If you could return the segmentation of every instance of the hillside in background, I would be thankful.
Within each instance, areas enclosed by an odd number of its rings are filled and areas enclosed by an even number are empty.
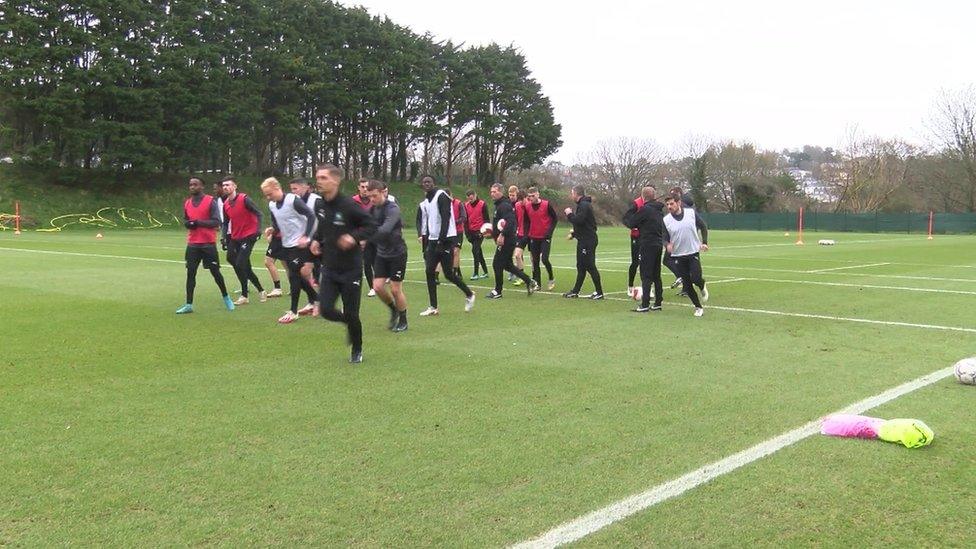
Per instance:
[[[112,224],[127,228],[149,227],[164,228],[181,228],[172,216],[182,216],[182,205],[187,193],[187,176],[155,176],[122,181],[93,179],[67,186],[48,182],[57,180],[49,174],[7,166],[0,168],[0,214],[14,214],[15,202],[20,201],[24,229],[51,229],[60,226],[67,230],[112,228]],[[405,204],[404,222],[409,226],[414,226],[415,205],[421,200],[422,191],[417,183],[390,183],[390,192]],[[255,176],[239,176],[237,180],[240,190],[251,196],[259,204],[264,202],[259,189],[262,178]],[[341,191],[347,195],[355,192],[355,182],[344,182]],[[208,186],[221,177],[202,176]],[[487,196],[487,189],[479,189],[479,196]],[[456,191],[463,194],[464,190],[456,186]]]

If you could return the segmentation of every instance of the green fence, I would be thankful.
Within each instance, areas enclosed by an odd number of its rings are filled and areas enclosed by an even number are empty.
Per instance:
[[[928,229],[929,213],[830,213],[804,212],[804,231],[821,232],[883,232],[926,233]],[[795,231],[797,227],[798,216],[797,212],[775,213],[706,213],[701,213],[710,228],[729,230],[772,230]],[[933,232],[938,234],[957,233],[976,233],[976,213],[934,213]]]

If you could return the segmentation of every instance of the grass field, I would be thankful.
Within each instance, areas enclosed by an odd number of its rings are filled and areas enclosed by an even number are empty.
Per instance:
[[[630,246],[623,229],[602,229],[598,261],[610,299],[596,303],[507,288],[502,301],[480,300],[467,315],[459,291],[441,285],[441,317],[418,318],[426,302],[418,249],[410,248],[410,330],[402,335],[385,331],[386,310],[364,297],[365,363],[350,367],[343,327],[310,318],[285,327],[274,322],[287,306],[281,299],[225,312],[207,272],[199,273],[195,314],[178,317],[172,313],[183,301],[183,233],[167,231],[110,231],[99,241],[89,232],[0,234],[0,545],[230,545],[503,546],[533,538],[565,522],[693,471],[866,398],[976,354],[976,249],[972,237],[810,233],[803,248],[781,233],[713,232],[703,262],[712,295],[702,319],[670,290],[661,313],[636,315],[624,294]],[[795,546],[972,546],[976,474],[976,388],[959,385],[949,376],[867,412],[880,417],[914,417],[926,421],[937,433],[933,445],[916,451],[876,441],[810,437],[606,527],[578,542],[585,546]],[[559,293],[569,287],[573,274],[573,244],[560,239],[553,250]],[[836,238],[835,247],[814,246],[818,238]],[[464,248],[464,272],[470,274],[469,248]]]

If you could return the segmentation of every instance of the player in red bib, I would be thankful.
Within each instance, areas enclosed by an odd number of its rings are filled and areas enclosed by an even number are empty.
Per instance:
[[[517,186],[513,185],[508,187],[508,193],[509,199],[513,206],[517,225],[515,233],[514,265],[520,270],[524,270],[524,249],[528,243],[528,239],[525,232],[525,215],[524,211],[526,195],[524,191],[519,190]],[[521,285],[523,282],[510,272],[509,279],[516,286]]]
[[[223,276],[221,275],[216,245],[216,233],[220,223],[220,216],[216,199],[203,193],[204,183],[201,179],[193,177],[189,181],[190,197],[184,202],[184,224],[188,231],[185,258],[187,274],[186,283],[186,303],[176,310],[177,314],[192,313],[196,274],[201,261],[211,273],[221,293],[225,305],[228,310],[233,311],[235,307],[228,294]]]
[[[476,280],[488,277],[488,270],[482,248],[484,237],[481,232],[481,227],[486,223],[491,223],[486,202],[478,198],[475,190],[471,189],[466,192],[467,200],[464,204],[464,208],[467,219],[465,230],[465,234],[472,248],[474,267],[471,280]],[[483,274],[479,274],[479,265]]]
[[[631,228],[630,236],[631,263],[628,270],[628,287],[627,291],[628,295],[632,295],[634,290],[634,282],[640,263],[640,231],[636,228]],[[644,200],[641,195],[633,200],[633,201],[625,216],[634,216],[644,205]]]
[[[548,290],[554,290],[555,284],[553,269],[549,258],[550,254],[552,235],[557,224],[557,214],[549,201],[540,198],[539,190],[535,187],[530,187],[527,191],[526,205],[524,209],[525,227],[532,264],[532,277],[541,288],[541,271],[540,264],[545,266],[548,276]]]
[[[221,182],[225,194],[223,231],[225,235],[229,235],[227,246],[227,260],[233,267],[241,285],[241,296],[234,305],[243,305],[248,303],[248,281],[250,281],[260,293],[260,302],[266,302],[267,296],[251,265],[250,255],[259,236],[262,217],[261,212],[246,194],[237,192],[237,185],[232,177],[227,177]]]

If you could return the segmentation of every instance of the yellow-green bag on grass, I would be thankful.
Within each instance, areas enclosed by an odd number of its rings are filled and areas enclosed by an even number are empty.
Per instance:
[[[922,420],[899,418],[884,421],[880,426],[878,430],[878,437],[884,441],[900,443],[909,448],[919,448],[930,444],[934,438],[934,432]]]

